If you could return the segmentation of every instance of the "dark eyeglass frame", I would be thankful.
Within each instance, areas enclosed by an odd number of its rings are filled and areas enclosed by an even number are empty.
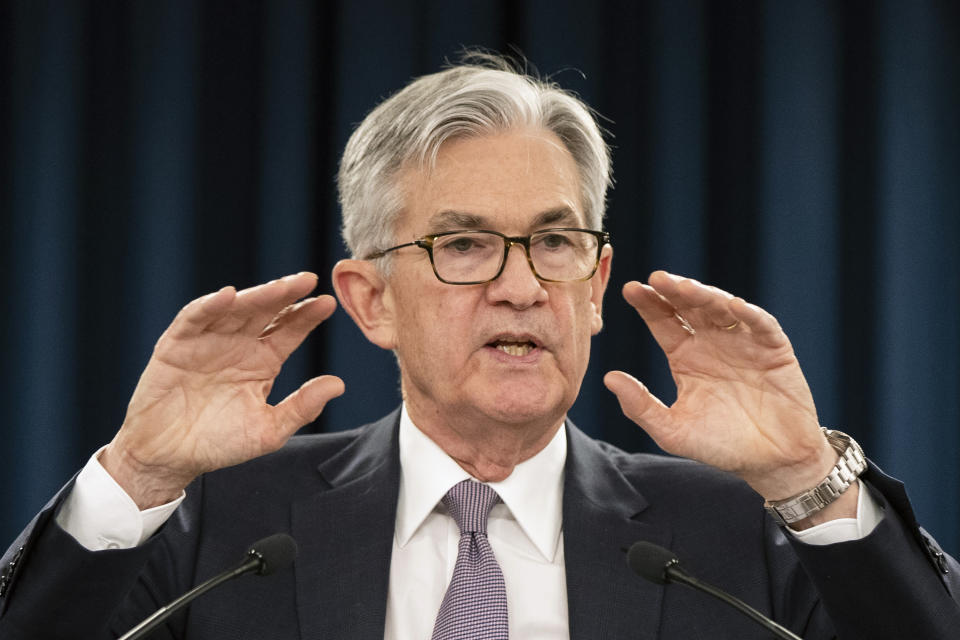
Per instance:
[[[610,234],[606,231],[569,227],[558,227],[539,230],[527,236],[509,236],[493,230],[455,230],[426,235],[411,242],[401,244],[382,250],[371,253],[364,260],[372,260],[384,257],[388,253],[407,247],[416,246],[427,251],[435,276],[442,282],[453,285],[467,285],[484,284],[497,279],[502,273],[507,262],[510,248],[515,245],[523,247],[528,264],[535,277],[544,282],[577,282],[589,280],[597,270],[603,247],[611,242]],[[504,240],[504,250],[500,266],[496,274],[489,279],[465,282],[453,282],[440,277],[434,261],[433,246],[438,238],[454,235],[477,234],[480,233],[498,236]],[[544,277],[536,271],[530,252],[530,243],[532,236],[561,231],[573,231],[586,233],[595,236],[598,241],[596,254],[593,267],[586,276],[570,280],[557,280]]]

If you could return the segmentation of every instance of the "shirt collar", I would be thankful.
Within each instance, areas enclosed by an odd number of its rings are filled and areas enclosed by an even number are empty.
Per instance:
[[[559,544],[562,518],[563,472],[567,448],[566,433],[562,424],[545,448],[531,458],[517,465],[509,477],[502,482],[488,483],[498,494],[523,531],[547,561],[553,561]],[[403,548],[427,517],[439,503],[450,487],[471,476],[427,436],[414,425],[404,405],[401,414],[399,436],[401,474],[395,535],[398,546]]]

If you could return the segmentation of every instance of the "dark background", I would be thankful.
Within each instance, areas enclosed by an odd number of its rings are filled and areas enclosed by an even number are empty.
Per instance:
[[[343,255],[333,178],[349,130],[380,100],[417,75],[435,71],[464,44],[522,51],[541,71],[582,96],[601,113],[614,145],[616,188],[611,192],[608,225],[616,253],[604,332],[594,340],[594,357],[572,417],[587,431],[633,450],[654,448],[647,437],[623,416],[599,379],[610,368],[630,370],[669,402],[674,393],[665,364],[641,322],[618,295],[622,284],[662,267],[721,286],[769,309],[790,335],[818,402],[821,421],[852,433],[876,462],[906,482],[922,521],[955,556],[960,549],[960,46],[960,13],[957,2],[704,2],[668,0],[634,2],[385,0],[381,2],[48,1],[0,3],[0,209],[2,213],[0,413],[0,538],[9,539],[119,426],[132,389],[156,339],[183,303],[228,283],[243,287],[305,268],[321,273],[321,290],[328,291],[331,265]],[[340,429],[379,417],[397,404],[397,373],[391,356],[366,343],[346,315],[340,312],[313,335],[284,371],[277,390],[284,394],[318,371],[339,374],[349,388],[309,430]]]

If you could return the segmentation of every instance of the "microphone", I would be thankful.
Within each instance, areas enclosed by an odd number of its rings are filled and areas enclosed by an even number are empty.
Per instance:
[[[259,575],[269,575],[291,564],[297,556],[297,545],[293,538],[286,534],[278,533],[255,542],[246,553],[242,562],[236,567],[226,571],[204,582],[180,597],[158,610],[122,636],[119,640],[135,640],[144,637],[176,611],[211,589],[227,581],[248,573]]]
[[[713,596],[733,607],[756,622],[779,638],[786,640],[802,640],[802,639],[737,598],[716,587],[703,582],[689,575],[680,565],[679,560],[674,553],[664,548],[646,541],[638,541],[631,546],[627,554],[627,563],[634,572],[647,580],[657,584],[680,583]]]

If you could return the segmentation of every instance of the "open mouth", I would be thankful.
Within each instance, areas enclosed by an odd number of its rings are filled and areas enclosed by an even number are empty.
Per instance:
[[[511,337],[498,338],[492,341],[487,345],[511,356],[518,357],[526,356],[533,350],[539,348],[538,344],[531,340],[519,337]]]

